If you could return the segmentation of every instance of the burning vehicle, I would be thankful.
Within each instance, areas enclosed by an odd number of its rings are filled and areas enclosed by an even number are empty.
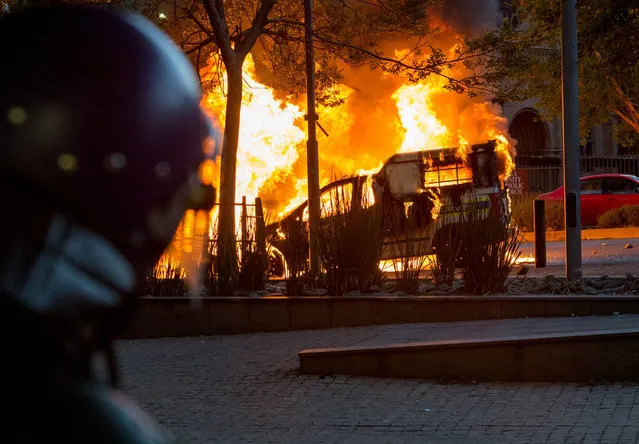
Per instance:
[[[499,104],[486,97],[462,95],[448,89],[446,77],[430,76],[417,82],[372,71],[365,67],[346,67],[343,83],[336,86],[341,105],[318,108],[324,127],[330,130],[330,136],[320,134],[320,182],[324,185],[322,203],[326,214],[331,212],[331,196],[340,193],[353,192],[353,209],[382,199],[380,190],[400,187],[400,193],[388,192],[386,199],[392,202],[397,218],[384,217],[386,242],[383,257],[398,256],[403,244],[393,243],[397,223],[403,220],[410,225],[409,213],[424,213],[423,209],[433,207],[434,212],[445,219],[455,216],[441,208],[450,193],[453,197],[470,182],[467,161],[472,161],[470,141],[477,143],[494,139],[499,179],[502,183],[515,167],[516,143],[508,134],[508,122]],[[242,76],[253,86],[243,97],[235,189],[237,198],[245,196],[249,202],[259,196],[269,219],[276,218],[283,222],[298,219],[305,224],[306,174],[305,156],[306,138],[303,105],[293,97],[285,97],[257,79],[253,62],[249,54]],[[170,263],[183,263],[188,255],[197,263],[201,255],[197,252],[188,253],[195,237],[214,236],[217,217],[214,211],[208,223],[201,214],[188,213],[171,246]],[[437,170],[443,175],[454,172],[462,175],[451,182],[447,178],[440,184],[433,184],[429,178],[402,184],[391,176],[426,167],[429,157],[433,162],[431,176]],[[204,95],[201,107],[212,116],[223,120],[226,107],[225,88],[213,88]],[[220,159],[209,161],[201,171],[203,181],[220,186]],[[282,223],[271,226],[274,262],[287,263],[278,251],[286,242],[274,235],[287,224]],[[366,176],[361,179],[331,180],[333,172]],[[210,80],[217,71],[215,63],[201,71],[202,79]],[[465,75],[462,65],[455,65],[449,73],[452,77]],[[297,246],[294,250],[307,255],[308,249]],[[238,205],[236,221],[239,230],[241,217]],[[425,227],[433,230],[437,224],[430,223]],[[479,192],[481,200],[488,194]],[[437,150],[438,147],[459,147]],[[444,161],[440,160],[439,152],[443,153]],[[387,174],[382,173],[384,161]]]
[[[322,220],[333,217],[337,211],[334,196],[340,196],[339,202],[345,203],[348,211],[368,210],[375,206],[381,206],[381,227],[384,237],[380,260],[391,260],[407,255],[450,254],[446,247],[444,228],[453,229],[464,220],[463,215],[472,208],[485,218],[491,214],[503,220],[509,215],[508,193],[499,174],[496,142],[492,140],[485,143],[466,146],[393,154],[376,174],[343,178],[324,186],[320,191]],[[271,245],[274,274],[284,274],[290,254],[305,257],[308,247],[308,206],[305,202],[279,221],[267,227],[267,236]],[[296,224],[301,227],[300,237],[303,241],[297,243],[296,251],[292,251],[283,227]]]

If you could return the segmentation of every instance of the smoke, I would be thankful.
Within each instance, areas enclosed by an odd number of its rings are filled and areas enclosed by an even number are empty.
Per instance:
[[[320,183],[324,185],[339,177],[379,169],[384,161],[397,152],[413,150],[460,146],[466,143],[482,143],[499,135],[508,136],[507,123],[498,105],[492,103],[489,97],[471,97],[446,89],[447,80],[434,74],[415,84],[403,77],[366,66],[355,67],[344,64],[340,68],[343,77],[338,87],[343,103],[335,108],[318,107],[319,122],[328,134],[318,130],[320,166]],[[265,208],[275,214],[284,214],[303,201],[306,195],[306,156],[304,108],[303,98],[281,97],[254,77],[253,63],[246,63],[244,76],[257,87],[245,91],[238,158],[238,195],[260,196]],[[480,33],[499,24],[501,0],[443,0],[437,8],[429,11],[439,28],[431,44],[453,54],[465,35]],[[397,37],[381,43],[378,49],[392,57],[407,53],[414,48],[415,41],[405,41]],[[207,95],[206,105],[213,113],[222,115],[226,101],[223,95],[212,92]],[[444,74],[453,78],[465,78],[467,68],[460,63],[446,68]],[[418,59],[429,54],[416,54]]]
[[[502,17],[500,0],[445,0],[441,7],[440,15],[443,20],[451,25],[456,31],[471,37],[475,37],[488,30],[493,29],[501,24]]]

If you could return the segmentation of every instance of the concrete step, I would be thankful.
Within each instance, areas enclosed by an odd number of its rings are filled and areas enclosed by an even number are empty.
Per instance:
[[[639,381],[639,315],[620,315],[559,318],[541,318],[400,325],[380,327],[379,334],[349,347],[304,350],[298,353],[301,373],[316,375],[342,374],[360,376],[437,379],[471,381],[562,381],[585,382],[593,380],[624,381]]]

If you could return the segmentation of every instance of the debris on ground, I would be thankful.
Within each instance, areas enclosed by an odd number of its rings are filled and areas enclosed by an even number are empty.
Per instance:
[[[613,277],[607,276],[583,278],[581,282],[567,282],[566,278],[552,275],[541,277],[529,276],[527,271],[521,273],[522,266],[506,282],[504,291],[496,294],[521,295],[547,294],[560,295],[580,294],[591,295],[639,295],[639,278],[629,273],[624,277]],[[419,282],[418,296],[464,296],[469,294],[464,290],[462,279],[457,279],[450,285],[445,283],[435,284],[433,280],[426,279]],[[374,288],[369,293],[362,293],[355,291],[348,292],[344,296],[415,296],[402,291],[397,291],[394,281],[390,280]],[[249,294],[239,294],[236,296],[248,296],[261,297],[269,295],[285,294],[285,282],[267,283],[264,291],[256,291]],[[305,288],[305,296],[329,296],[327,289],[318,289],[311,291]]]
[[[285,281],[270,281],[265,284],[265,290],[269,291],[269,293],[277,293],[284,294],[286,291],[286,285]]]
[[[530,267],[523,265],[514,269],[511,277],[507,279],[503,291],[492,294],[499,295],[541,295],[545,294],[562,295],[576,294],[595,295],[639,295],[639,276],[628,274],[623,277],[615,276],[587,277],[576,283],[568,283],[565,277],[559,277],[552,275],[542,276],[530,276]],[[460,275],[451,284],[443,283],[437,283],[432,279],[425,279],[419,281],[417,296],[469,296],[469,294],[464,288],[462,279]],[[389,279],[371,287],[371,291],[364,293],[357,291],[347,292],[344,296],[350,297],[367,296],[394,297],[402,296],[416,296],[403,291],[398,291],[394,280]],[[286,295],[286,281],[267,281],[264,290],[236,292],[235,296],[254,297],[258,298],[268,296]],[[325,288],[318,288],[312,289],[304,288],[304,296],[331,296]]]
[[[569,282],[565,279],[551,275],[540,278],[512,278],[507,282],[508,294],[516,295],[519,294],[583,294],[590,295],[605,294],[609,295],[622,294],[639,294],[639,279],[629,274],[625,277],[613,277],[605,276],[590,278],[585,278],[580,282]]]

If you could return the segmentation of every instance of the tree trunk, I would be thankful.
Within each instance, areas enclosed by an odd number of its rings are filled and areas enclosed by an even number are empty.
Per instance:
[[[221,161],[220,194],[218,229],[218,274],[221,293],[226,294],[233,290],[238,271],[235,228],[235,202],[236,170],[240,123],[240,117],[242,101],[242,61],[227,65],[228,85],[228,91],[224,132],[224,140]]]

